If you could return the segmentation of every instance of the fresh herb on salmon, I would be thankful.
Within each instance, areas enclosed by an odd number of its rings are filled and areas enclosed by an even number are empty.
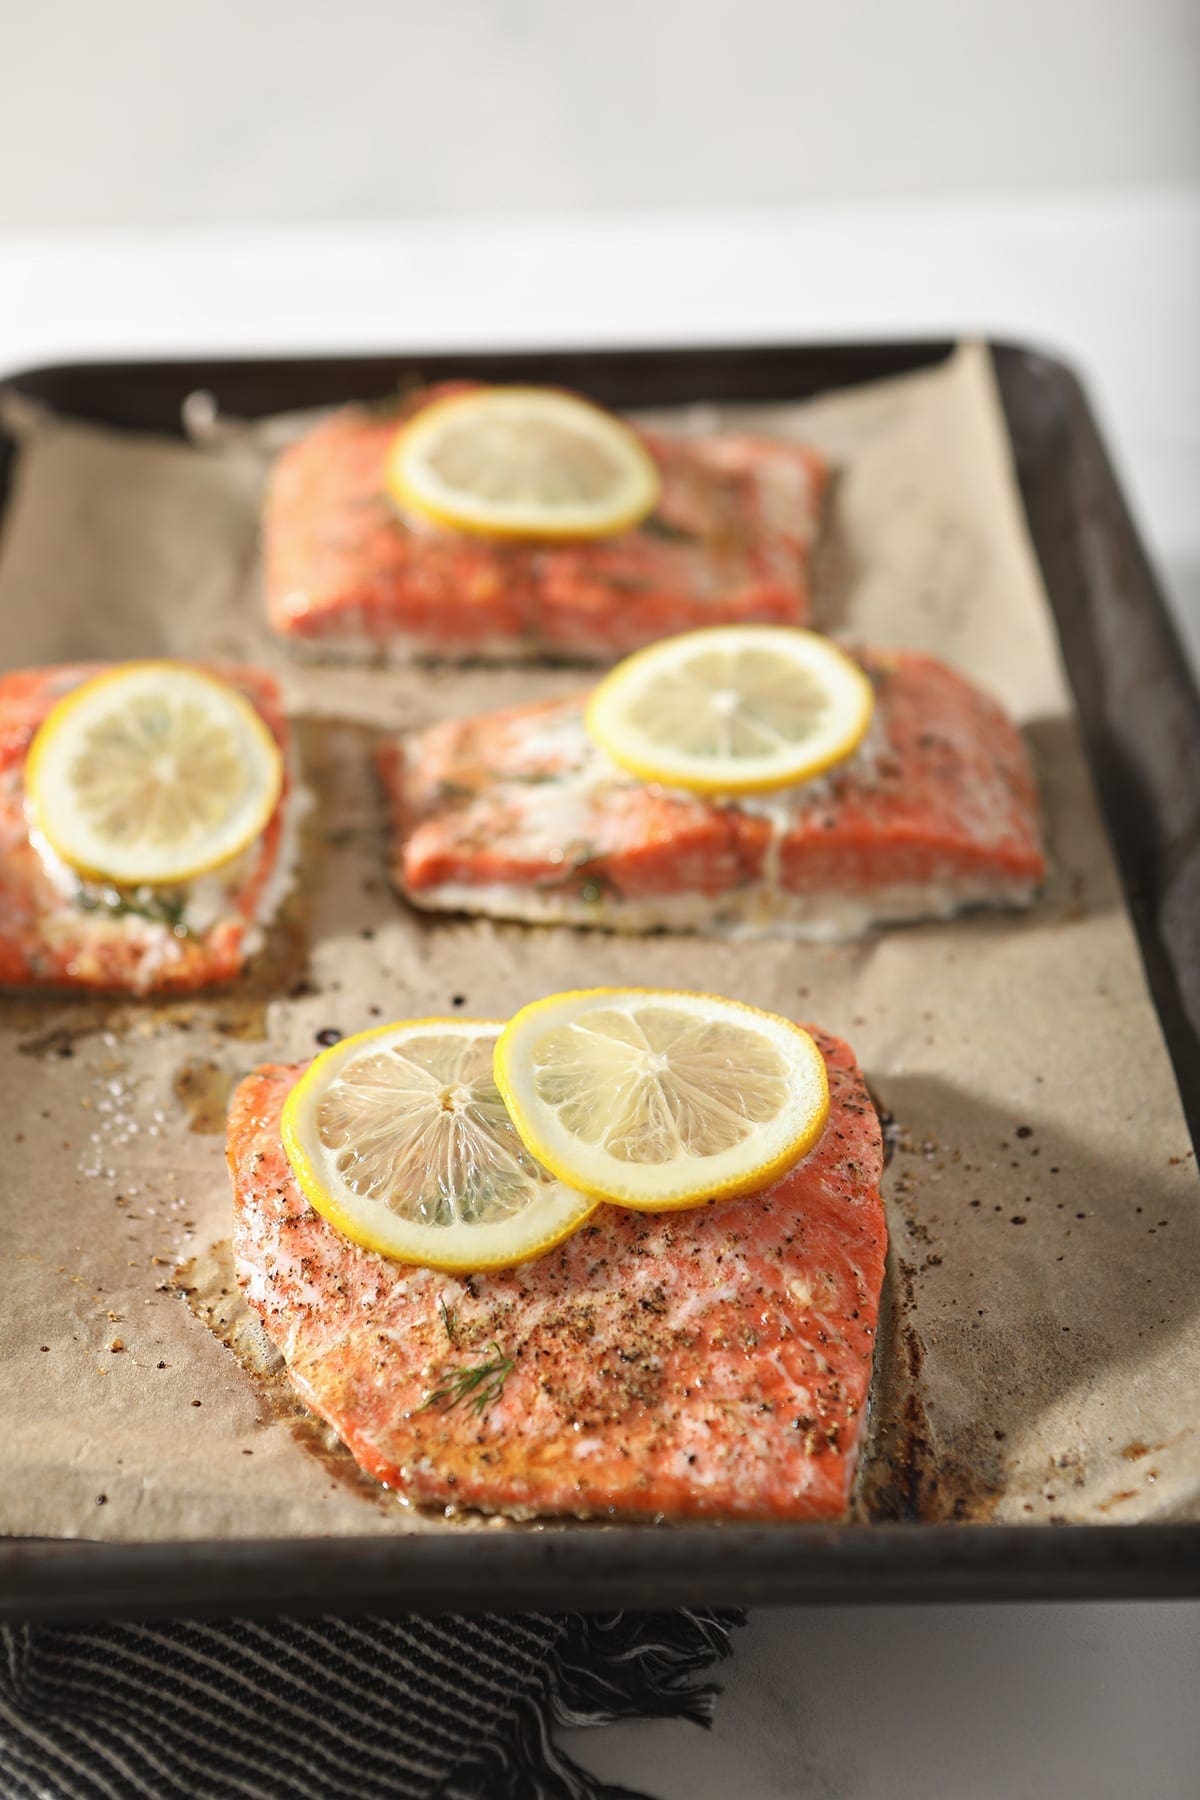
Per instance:
[[[176,936],[185,937],[192,934],[185,920],[186,906],[181,898],[171,898],[151,891],[130,893],[111,887],[97,887],[81,882],[76,904],[85,912],[98,912],[113,918],[135,917],[164,925]]]
[[[500,1400],[507,1376],[515,1366],[515,1360],[505,1357],[494,1342],[488,1345],[488,1354],[477,1364],[452,1367],[444,1371],[437,1386],[426,1396],[418,1410],[435,1409],[448,1410],[465,1402],[476,1415],[481,1415]]]

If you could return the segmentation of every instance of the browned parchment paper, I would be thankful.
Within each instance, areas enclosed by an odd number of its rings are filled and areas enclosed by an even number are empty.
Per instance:
[[[1197,1516],[1200,1491],[1200,1208],[1183,1117],[1082,760],[1049,616],[1019,510],[986,355],[969,346],[941,369],[801,406],[684,414],[699,427],[718,415],[809,435],[842,465],[823,600],[847,636],[931,648],[978,678],[1013,708],[1029,732],[1044,796],[1053,875],[1035,911],[883,932],[851,946],[734,945],[419,918],[387,888],[381,813],[368,761],[373,731],[571,689],[581,678],[564,671],[353,671],[288,665],[260,624],[255,526],[263,459],[252,441],[192,448],[45,420],[28,422],[0,567],[0,659],[6,665],[151,653],[251,657],[282,669],[315,800],[304,860],[304,894],[242,992],[168,1005],[27,997],[4,1001],[0,1045],[3,1085],[0,1531],[122,1539],[462,1528],[415,1516],[362,1478],[287,1401],[277,1375],[250,1373],[170,1285],[173,1265],[194,1256],[192,1303],[237,1330],[216,1245],[229,1234],[220,1111],[233,1077],[262,1058],[307,1056],[323,1028],[352,1032],[376,1018],[450,1010],[496,1016],[556,987],[591,982],[700,985],[819,1022],[849,1037],[902,1134],[887,1180],[893,1240],[891,1319],[880,1344],[876,1434],[863,1488],[869,1515],[1088,1521]]]

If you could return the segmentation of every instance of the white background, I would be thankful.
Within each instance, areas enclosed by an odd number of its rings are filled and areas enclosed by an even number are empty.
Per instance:
[[[0,0],[0,370],[83,355],[874,336],[978,330],[1047,343],[1081,367],[1166,584],[1200,658],[1200,10],[1197,0],[840,1],[574,0],[211,0],[191,7],[150,0]],[[760,1611],[740,1638],[711,1739],[684,1725],[642,1723],[575,1735],[571,1750],[607,1776],[673,1800],[1043,1800],[1193,1800],[1200,1791],[1200,1604]]]
[[[585,0],[68,0],[0,0],[0,224],[127,224],[391,218],[504,211],[786,205],[815,198],[1029,190],[1182,180],[1200,173],[1200,9],[1195,0]]]

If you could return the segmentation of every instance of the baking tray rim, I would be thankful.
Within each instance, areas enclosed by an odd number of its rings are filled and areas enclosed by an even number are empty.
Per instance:
[[[998,1525],[906,1522],[865,1524],[605,1526],[578,1531],[558,1526],[510,1534],[470,1531],[351,1537],[107,1542],[80,1539],[0,1538],[0,1621],[366,1611],[381,1613],[626,1606],[1167,1598],[1200,1597],[1200,1523]],[[403,370],[549,373],[563,380],[580,364],[609,376],[602,384],[611,404],[680,404],[679,394],[627,397],[622,379],[657,372],[701,378],[691,398],[759,400],[801,397],[768,384],[780,365],[805,369],[800,395],[912,372],[946,361],[962,339],[940,338],[822,342],[423,351],[63,361],[21,369],[0,378],[0,386],[58,406],[71,416],[130,430],[178,430],[178,403],[187,391],[243,378],[318,374],[329,399],[362,397]],[[1021,342],[982,338],[993,357],[1035,549],[1050,587],[1010,414],[1008,386],[1017,370],[1046,385],[1073,415],[1072,455],[1090,454],[1133,571],[1145,622],[1173,667],[1177,693],[1200,756],[1200,701],[1178,636],[1076,372],[1057,355]],[[1200,1044],[1160,963],[1165,955],[1115,831],[1087,717],[1084,733],[1105,819],[1177,1076],[1180,1021],[1193,1039],[1187,1075],[1200,1071]],[[170,416],[138,410],[119,418],[77,403],[116,382],[136,399],[140,382],[171,397]],[[12,446],[0,431],[0,528]],[[1200,1114],[1200,1080],[1183,1092],[1194,1139]],[[1083,714],[1082,697],[1064,644],[1064,658]],[[277,399],[260,411],[286,410]]]

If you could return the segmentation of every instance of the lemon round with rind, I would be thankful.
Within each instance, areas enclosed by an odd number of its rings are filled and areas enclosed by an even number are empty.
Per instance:
[[[314,1059],[283,1104],[282,1144],[301,1191],[318,1212],[353,1242],[396,1260],[451,1272],[497,1270],[532,1259],[563,1241],[590,1217],[599,1202],[565,1186],[535,1162],[516,1132],[493,1081],[493,1050],[503,1022],[429,1018],[379,1026],[341,1041]]]
[[[854,754],[869,731],[874,709],[874,688],[858,663],[831,640],[803,628],[752,624],[709,627],[662,640],[625,658],[593,690],[584,713],[587,732],[612,761],[644,781],[711,795],[768,793],[794,786],[826,772]]]
[[[568,991],[534,1002],[515,1015],[496,1041],[496,1083],[530,1153],[563,1181],[615,1204],[650,1211],[683,1209],[766,1187],[810,1152],[824,1131],[829,1109],[828,1075],[821,1052],[809,1033],[787,1019],[726,998],[675,990],[602,988]]]
[[[279,745],[253,704],[233,687],[205,670],[164,659],[119,664],[84,681],[55,704],[34,736],[24,768],[26,806],[32,831],[43,839],[54,856],[86,878],[126,886],[164,887],[182,885],[231,863],[263,833],[278,804],[285,774]]]
[[[398,431],[387,460],[387,486],[401,508],[451,530],[500,538],[543,540],[604,538],[633,528],[655,508],[662,488],[657,465],[635,433],[617,417],[577,396],[559,390],[500,385],[451,394],[424,407]]]

